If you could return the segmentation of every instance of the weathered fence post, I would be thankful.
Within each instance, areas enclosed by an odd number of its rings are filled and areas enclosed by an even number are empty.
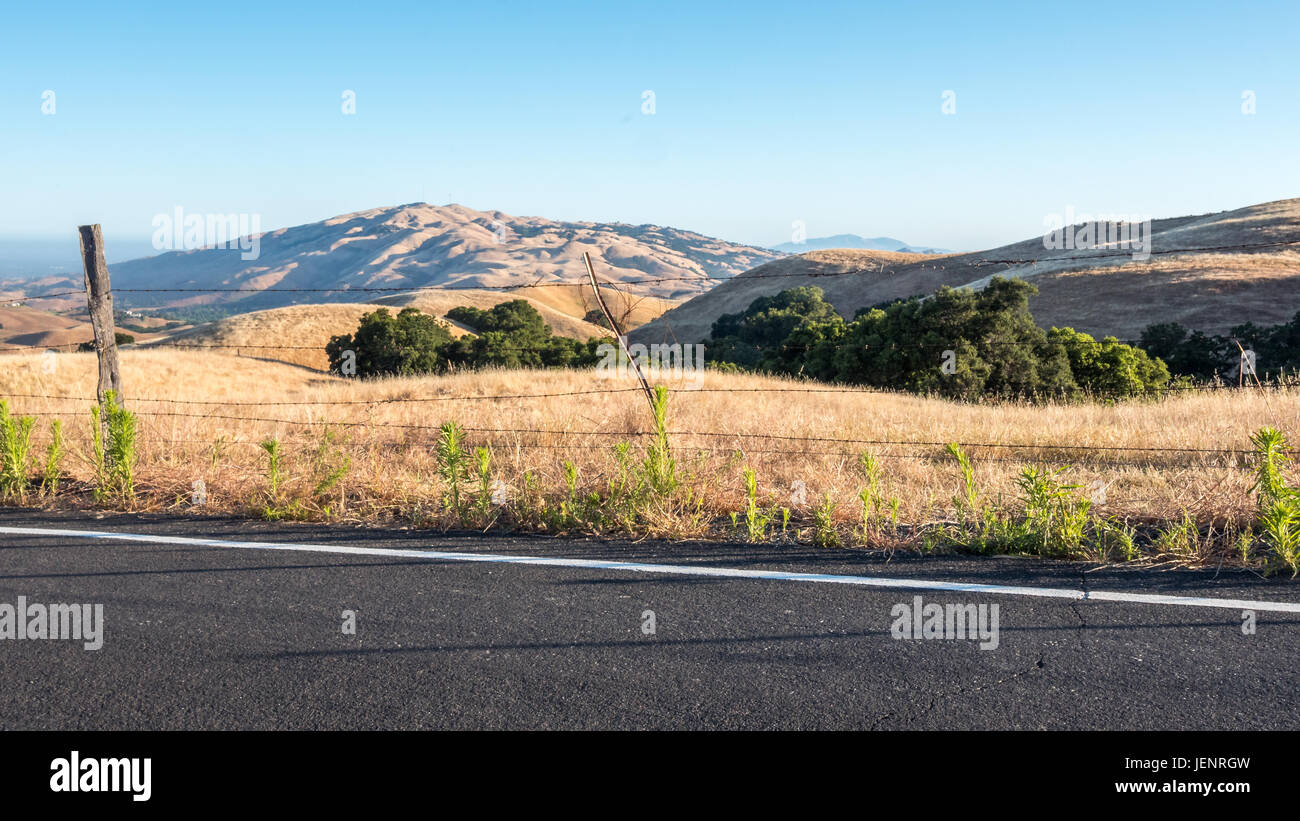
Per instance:
[[[97,396],[101,409],[101,422],[106,422],[105,396],[108,391],[113,390],[117,405],[122,403],[122,386],[115,337],[114,315],[108,267],[106,263],[103,238],[100,224],[79,226],[80,245],[85,275],[88,310],[95,338],[95,346],[98,359],[98,375]]]
[[[609,310],[603,298],[589,253],[584,252],[583,257],[597,304],[615,334],[620,347],[629,360],[648,400],[653,414],[656,407],[654,393],[648,383],[636,359],[632,357],[627,345],[625,335]]]

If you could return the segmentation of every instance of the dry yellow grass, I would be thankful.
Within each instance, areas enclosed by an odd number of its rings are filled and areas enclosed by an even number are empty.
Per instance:
[[[1106,489],[1097,512],[1137,521],[1179,518],[1185,510],[1203,522],[1248,516],[1253,508],[1247,459],[1156,451],[1069,452],[1050,447],[1246,449],[1251,432],[1270,424],[1295,439],[1300,433],[1300,390],[1184,395],[1157,402],[1074,406],[966,405],[911,396],[857,392],[780,392],[814,386],[771,378],[707,373],[696,390],[674,390],[668,411],[674,454],[706,517],[723,517],[743,506],[742,466],[755,468],[765,503],[791,507],[791,484],[806,482],[809,506],[829,491],[845,523],[857,515],[856,493],[863,484],[855,452],[868,448],[883,459],[883,493],[900,498],[902,522],[921,523],[950,519],[959,475],[942,442],[1044,445],[1024,451],[971,447],[982,491],[989,500],[1015,497],[1015,479],[1024,461],[1069,466],[1067,480]],[[432,450],[439,424],[454,419],[469,430],[468,445],[492,444],[494,472],[517,496],[524,471],[536,473],[544,489],[560,491],[563,460],[577,464],[583,488],[603,490],[616,471],[612,445],[629,440],[637,456],[648,443],[649,410],[634,381],[601,378],[595,371],[498,371],[371,381],[347,380],[298,367],[212,352],[136,350],[122,351],[126,404],[141,416],[139,507],[189,510],[194,482],[205,483],[208,510],[244,511],[266,482],[261,440],[276,436],[284,445],[290,492],[309,496],[324,423],[332,423],[352,470],[328,498],[335,514],[351,519],[396,516],[425,521],[440,508],[442,494]],[[7,356],[0,391],[15,413],[39,413],[42,438],[53,415],[62,417],[71,452],[64,470],[82,483],[90,480],[88,420],[96,383],[93,354],[62,354],[49,374],[40,356]],[[663,528],[680,536],[704,531],[679,519]],[[818,439],[893,440],[926,444],[853,444]],[[607,391],[615,392],[521,398],[462,398]],[[76,401],[28,398],[28,393],[83,397]],[[1153,466],[1105,464],[1107,460],[1157,463]],[[809,508],[793,505],[795,521],[806,517]],[[746,434],[770,434],[790,439],[754,438]]]

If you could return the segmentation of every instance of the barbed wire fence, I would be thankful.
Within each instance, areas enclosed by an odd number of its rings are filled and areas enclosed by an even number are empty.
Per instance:
[[[645,387],[610,387],[583,390],[442,395],[364,399],[296,400],[222,400],[129,395],[133,411],[146,420],[169,418],[269,424],[308,431],[329,428],[359,428],[404,431],[404,439],[381,440],[395,445],[432,446],[433,440],[412,438],[409,432],[430,432],[429,425],[340,418],[295,419],[247,413],[243,410],[302,406],[375,407],[396,404],[529,401],[644,392]],[[955,441],[985,461],[1017,464],[1069,460],[1091,465],[1140,468],[1183,467],[1247,469],[1252,451],[1238,448],[1185,448],[1161,446],[1097,445],[1063,442]],[[708,431],[669,430],[675,445],[691,452],[856,458],[863,448],[883,448],[881,458],[939,461],[950,441],[840,437],[739,430]],[[663,277],[597,282],[593,271],[587,280],[535,281],[504,285],[446,285],[427,289],[406,287],[309,288],[124,288],[107,291],[107,271],[87,261],[87,291],[67,291],[33,295],[7,301],[25,303],[87,294],[94,279],[102,275],[106,293],[129,294],[418,294],[422,291],[512,291],[542,287],[592,287],[599,300],[601,288],[619,292],[623,286],[676,282],[731,281],[733,277]],[[651,436],[650,426],[636,430],[587,430],[466,426],[465,431],[482,437],[486,445],[507,441],[511,446],[544,450],[586,446],[594,440]],[[703,395],[714,393],[908,395],[898,391],[862,386],[812,384],[748,388],[740,386],[668,388],[670,394]],[[322,346],[181,341],[148,341],[134,346],[143,349],[183,349],[273,352],[305,351],[324,353]],[[797,278],[802,280],[890,273],[883,262],[876,266],[832,272],[750,272],[741,279]],[[1094,260],[1131,254],[1101,252],[1074,256],[1014,259],[981,258],[965,263],[977,267],[988,265],[1016,266]],[[1289,390],[1297,387],[1285,381],[1262,383],[1250,384],[1169,385],[1163,392],[1235,391],[1250,392]],[[1219,246],[1150,250],[1152,255],[1241,251],[1297,245],[1300,239]],[[75,404],[100,402],[102,397],[60,394],[7,392],[5,399]],[[0,352],[103,348],[93,340],[55,345],[0,346]],[[1109,400],[1128,398],[1120,394],[1095,391],[1085,394],[1086,399]],[[211,445],[205,441],[172,439],[167,444]],[[64,412],[41,410],[23,415],[60,416]],[[945,266],[924,261],[908,265],[941,269]],[[255,445],[259,442],[230,440],[225,445]],[[783,444],[810,444],[815,447],[772,447]],[[573,440],[584,444],[563,444],[544,440]],[[1025,344],[1017,341],[993,341],[989,344]],[[519,353],[537,348],[507,347]]]

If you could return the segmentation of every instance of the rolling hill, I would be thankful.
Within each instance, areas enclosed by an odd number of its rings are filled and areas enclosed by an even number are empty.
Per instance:
[[[466,288],[512,286],[586,280],[582,253],[591,252],[599,275],[606,281],[662,280],[633,288],[641,293],[663,298],[694,295],[714,286],[716,278],[726,278],[781,255],[775,251],[728,242],[669,227],[615,223],[561,222],[537,217],[515,217],[499,211],[478,211],[458,205],[438,206],[418,203],[355,213],[262,234],[258,259],[244,261],[238,249],[213,248],[169,253],[110,266],[113,285],[122,306],[173,306],[237,303],[242,311],[308,302],[359,301],[348,290],[371,288],[410,290],[429,287]],[[124,293],[133,288],[182,289],[308,289],[302,293]],[[340,289],[333,293],[310,292],[321,289]]]
[[[0,353],[18,353],[31,348],[68,350],[93,339],[93,331],[84,309],[80,314],[61,315],[20,304],[4,303],[0,308]],[[154,331],[146,329],[119,327],[119,331],[130,335],[139,343],[157,338],[158,334]]]
[[[93,338],[93,332],[87,319],[59,315],[21,305],[15,306],[7,304],[0,308],[0,349],[6,349],[30,346],[58,348],[72,346]]]
[[[1243,322],[1270,325],[1288,321],[1300,308],[1300,199],[1288,199],[1212,214],[1153,220],[1150,259],[1138,260],[1113,250],[1046,250],[1041,236],[986,251],[943,255],[918,255],[859,250],[824,250],[769,262],[721,284],[630,333],[635,341],[656,342],[674,338],[685,343],[707,339],[714,319],[744,309],[757,297],[804,285],[819,286],[841,314],[850,318],[858,308],[932,292],[941,286],[981,288],[994,275],[1027,279],[1040,289],[1030,306],[1040,326],[1070,326],[1089,333],[1134,340],[1148,324],[1173,321],[1210,333],[1222,333]]]

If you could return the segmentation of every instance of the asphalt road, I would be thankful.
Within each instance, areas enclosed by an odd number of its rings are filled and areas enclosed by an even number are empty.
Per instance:
[[[1243,635],[1240,610],[967,592],[920,591],[784,580],[715,577],[596,568],[89,540],[61,536],[0,534],[0,601],[103,603],[106,626],[103,649],[86,651],[78,641],[0,640],[0,729],[742,728],[981,729],[1294,729],[1300,726],[1298,664],[1300,613],[1258,612],[1254,635]],[[224,539],[614,560],[680,565],[1293,602],[1300,601],[1300,582],[1226,571],[1138,571],[1009,558],[954,559],[747,545],[701,545],[443,535],[429,532],[252,523],[227,519],[35,514],[0,512],[0,526],[122,531]],[[891,638],[891,608],[919,594],[927,603],[998,604],[1000,629],[998,649],[981,650],[977,641]],[[356,613],[356,635],[343,633],[343,610]],[[654,612],[654,634],[642,631],[646,610]]]

